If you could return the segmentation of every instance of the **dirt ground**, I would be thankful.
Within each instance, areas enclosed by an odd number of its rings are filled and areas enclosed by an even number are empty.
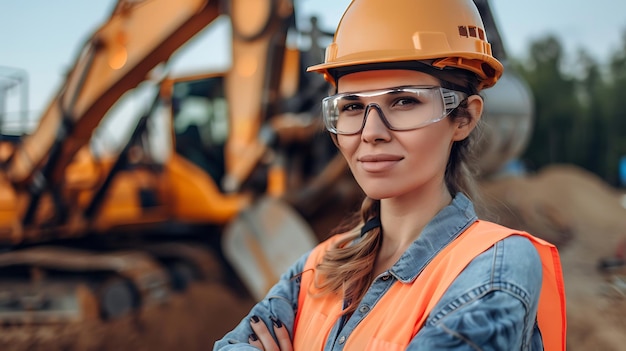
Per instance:
[[[626,209],[620,205],[618,190],[608,187],[592,175],[573,167],[554,166],[526,178],[499,178],[482,184],[489,215],[504,224],[525,230],[557,244],[561,254],[566,285],[568,316],[568,350],[626,350],[626,297],[614,279],[622,274],[626,277],[626,270],[603,275],[596,267],[601,259],[614,256],[620,242],[626,238]],[[233,327],[249,309],[252,302],[214,283],[197,283],[184,295],[175,295],[164,305],[150,308],[137,315],[106,323],[85,323],[63,326],[17,327],[0,327],[0,350],[15,351],[37,350],[56,351],[165,350],[210,350],[214,340]]]
[[[198,283],[190,288],[185,295],[173,295],[165,305],[152,307],[135,316],[131,316],[107,323],[94,322],[56,326],[39,326],[5,327],[0,330],[0,351],[82,351],[143,350],[164,351],[211,350],[214,341],[233,327],[249,309],[252,305],[252,301],[237,296],[220,285],[209,283]]]

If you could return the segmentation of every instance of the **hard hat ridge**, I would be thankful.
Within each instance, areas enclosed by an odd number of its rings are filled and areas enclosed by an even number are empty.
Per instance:
[[[308,71],[322,73],[328,81],[334,82],[334,70],[351,67],[357,71],[359,66],[365,69],[373,64],[414,61],[427,61],[434,67],[440,68],[451,67],[471,71],[479,77],[481,89],[493,86],[503,72],[503,65],[493,56],[480,15],[472,0],[353,0],[342,17],[332,42],[327,48],[324,63],[310,67]]]

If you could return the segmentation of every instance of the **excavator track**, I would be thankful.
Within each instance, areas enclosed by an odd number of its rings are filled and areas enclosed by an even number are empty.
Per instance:
[[[0,270],[6,273],[0,287],[0,324],[38,324],[114,318],[130,312],[138,307],[164,303],[171,292],[170,279],[165,269],[148,254],[138,251],[121,251],[110,253],[97,253],[63,247],[55,247],[45,246],[5,253],[0,256]]]

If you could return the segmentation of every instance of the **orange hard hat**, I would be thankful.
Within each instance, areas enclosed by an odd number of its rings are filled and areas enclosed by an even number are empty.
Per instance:
[[[334,84],[336,79],[336,72],[344,68],[349,69],[359,68],[353,66],[413,61],[425,61],[432,66],[438,68],[453,67],[467,70],[476,74],[480,81],[480,88],[486,88],[494,85],[503,72],[503,66],[492,54],[481,17],[472,0],[353,0],[345,11],[336,31],[333,42],[327,47],[324,63],[309,67],[307,71],[324,74],[326,80]]]

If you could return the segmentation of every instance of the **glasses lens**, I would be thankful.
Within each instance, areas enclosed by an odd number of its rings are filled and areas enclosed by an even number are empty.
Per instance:
[[[387,127],[393,130],[409,130],[419,128],[443,119],[448,114],[450,100],[454,104],[457,96],[452,94],[452,100],[443,94],[449,94],[447,90],[437,87],[401,87],[388,89],[356,93],[347,93],[330,96],[323,100],[323,113],[326,126],[329,131],[339,134],[354,134],[361,131],[367,114],[374,110],[382,112],[382,116],[378,116],[383,120]],[[372,104],[378,108],[372,109]],[[458,102],[453,108],[458,107]]]

